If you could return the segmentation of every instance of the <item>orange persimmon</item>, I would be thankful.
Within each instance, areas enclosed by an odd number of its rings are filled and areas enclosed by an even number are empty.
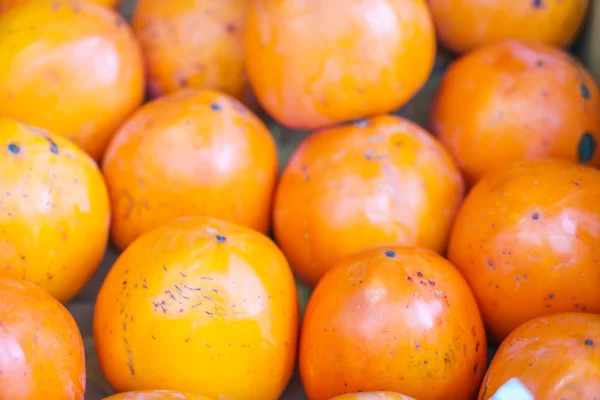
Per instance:
[[[460,209],[451,235],[448,253],[449,260],[459,268],[472,289],[477,300],[489,335],[497,342],[502,341],[517,326],[537,316],[562,312],[581,312],[600,313],[600,297],[597,292],[600,274],[600,173],[597,169],[561,160],[532,160],[514,163],[487,175],[474,186]]]
[[[405,396],[401,394],[393,392],[385,391],[380,391],[376,392],[368,392],[354,393],[341,395],[331,399],[332,400],[416,400],[411,397]]]
[[[6,11],[8,9],[18,5],[24,4],[28,2],[35,1],[33,0],[0,0],[0,12]],[[116,8],[121,4],[121,0],[78,0],[81,1],[87,1],[99,4],[107,7]]]
[[[168,390],[144,390],[142,391],[135,391],[119,393],[105,398],[104,400],[212,400],[201,395]]]
[[[339,394],[374,391],[393,391],[420,399],[471,399],[477,392],[486,367],[486,336],[477,305],[465,280],[453,265],[433,251],[414,247],[385,246],[366,250],[344,259],[327,272],[318,284],[309,301],[302,324],[299,355],[299,369],[308,398],[312,400],[327,400]]]

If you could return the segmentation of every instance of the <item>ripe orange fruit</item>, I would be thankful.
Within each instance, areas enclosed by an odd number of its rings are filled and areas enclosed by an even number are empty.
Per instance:
[[[182,87],[193,87],[220,90],[241,100],[247,88],[247,81],[244,69],[243,48],[243,39],[249,2],[245,0],[181,0],[177,1],[151,0],[139,0],[133,16],[133,27],[142,47],[146,59],[150,95],[157,96],[172,92]]]
[[[174,220],[142,236],[123,252],[110,271],[98,295],[94,316],[94,335],[100,363],[108,380],[117,391],[152,389],[158,388],[202,393],[212,399],[277,399],[285,388],[294,368],[298,325],[298,304],[294,279],[284,256],[269,238],[249,228],[205,217]]]
[[[449,67],[443,78],[432,107],[430,128],[456,159],[470,186],[491,170],[504,167],[510,162],[524,159],[561,158],[600,166],[600,154],[597,150],[597,143],[600,139],[600,93],[593,79],[583,66],[567,53],[533,42],[509,40],[481,48],[462,57]]]
[[[268,232],[271,201],[277,175],[278,161],[275,143],[266,127],[254,114],[233,98],[217,92],[187,89],[156,100],[144,106],[134,114],[115,136],[108,149],[102,167],[111,198],[113,209],[112,238],[123,249],[141,234],[176,217],[205,215],[246,225],[264,233]]]
[[[247,72],[257,98],[266,111],[282,124],[295,129],[312,129],[334,124],[338,122],[392,111],[406,103],[425,83],[432,69],[436,51],[434,27],[424,0],[361,0],[349,2],[345,0],[315,0],[308,2],[304,0],[264,0],[251,2],[245,42]]]
[[[377,392],[366,392],[347,394],[341,395],[331,399],[332,400],[415,400],[413,398],[396,393],[392,392],[381,391]]]
[[[139,391],[125,392],[113,395],[106,398],[103,400],[211,400],[208,398],[200,395],[167,390],[148,390],[144,391]]]
[[[489,399],[510,378],[517,377],[535,399],[596,399],[600,391],[600,315],[577,313],[564,313],[535,318],[518,327],[506,338],[498,350],[488,370],[480,390],[479,400]]]
[[[437,141],[415,124],[403,118],[386,115],[313,133],[294,152],[280,179],[274,201],[273,220],[275,237],[297,275],[308,284],[315,285],[331,265],[343,258],[364,248],[381,244],[417,244],[444,253],[452,221],[463,196],[463,183],[459,172],[451,158]]]
[[[86,385],[84,348],[82,339],[75,321],[66,308],[42,289],[26,281],[0,276],[0,363],[0,398],[14,400],[47,399],[83,400]]]
[[[459,212],[451,236],[448,253],[449,260],[459,268],[469,283],[479,304],[488,333],[495,341],[500,342],[516,327],[533,318],[546,314],[585,311],[600,314],[600,298],[597,292],[600,275],[600,174],[597,169],[559,160],[539,160],[516,163],[487,175],[471,190]]]
[[[12,8],[0,17],[0,111],[0,115],[11,117],[69,138],[96,160],[100,159],[110,138],[128,115],[141,103],[144,93],[144,77],[141,53],[132,31],[124,20],[112,10],[85,1],[67,0],[38,0]]]
[[[369,249],[342,260],[326,273],[317,286],[310,299],[303,320],[300,343],[299,369],[306,392],[310,400],[329,399],[339,394],[374,391],[393,391],[420,399],[470,399],[476,394],[486,367],[486,337],[477,306],[467,284],[456,268],[436,253],[421,248],[393,246]]]
[[[460,53],[466,52],[478,47],[505,39],[529,39],[534,40],[557,47],[566,47],[573,41],[583,22],[589,5],[589,0],[566,0],[556,1],[534,0],[428,0],[429,5],[439,39],[442,45],[455,52]]]
[[[12,7],[30,2],[34,0],[0,0],[0,12],[7,10]],[[100,4],[109,7],[116,8],[120,5],[120,0],[85,0],[90,2]]]
[[[27,126],[12,120],[0,117],[0,230],[0,275],[29,280],[45,289],[59,301],[66,302],[75,296],[92,276],[103,257],[109,233],[110,211],[107,191],[100,172],[95,162],[73,144],[65,139]]]

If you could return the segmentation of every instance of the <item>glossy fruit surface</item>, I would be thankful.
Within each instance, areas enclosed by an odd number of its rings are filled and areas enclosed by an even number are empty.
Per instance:
[[[109,382],[118,391],[160,388],[201,393],[213,399],[278,399],[290,378],[294,366],[298,325],[298,304],[294,279],[284,256],[269,238],[248,228],[204,217],[196,217],[173,221],[140,237],[122,253],[110,271],[98,295],[94,316],[94,335],[100,363]]]
[[[146,104],[134,114],[115,136],[107,151],[102,168],[110,193],[113,210],[112,238],[123,249],[141,234],[176,217],[205,215],[242,224],[266,233],[268,229],[271,200],[277,174],[278,159],[274,141],[266,127],[254,114],[233,98],[217,92],[186,89]]]
[[[0,117],[0,266],[0,275],[29,280],[45,289],[53,296],[63,302],[70,300],[81,290],[96,270],[102,259],[106,247],[109,231],[110,211],[107,190],[98,167],[93,160],[70,142],[60,137],[24,125],[12,120]]]
[[[113,395],[106,398],[103,400],[210,400],[210,399],[201,395],[165,390],[148,390],[144,391],[139,391],[125,392]]]
[[[58,400],[83,400],[86,385],[84,349],[82,339],[75,321],[66,308],[42,289],[26,281],[0,276],[0,398],[8,400],[26,400],[35,399]]]
[[[455,267],[433,251],[412,247],[378,247],[358,253],[339,262],[322,278],[311,297],[303,320],[300,343],[299,369],[306,392],[310,400],[329,399],[339,394],[386,390],[400,393],[420,399],[469,399],[476,394],[486,367],[486,337],[476,304],[467,284]]]
[[[388,115],[376,117],[314,133],[307,138],[293,153],[277,187],[274,203],[273,220],[275,236],[295,272],[305,282],[314,286],[333,263],[364,248],[381,244],[421,245],[439,252],[444,252],[452,221],[463,196],[463,182],[457,168],[451,158],[434,138],[415,124],[403,118]]]
[[[0,16],[0,115],[14,118],[71,139],[95,159],[99,161],[110,138],[128,115],[141,103],[144,93],[144,77],[141,53],[132,31],[123,18],[107,8],[83,1],[69,0],[37,0],[15,7]]]
[[[512,377],[517,377],[533,396],[536,400],[577,399],[583,400],[596,398],[600,392],[600,314],[565,313],[540,317],[527,322],[515,329],[504,341],[496,353],[482,384],[479,396],[480,400],[490,399],[499,388]]]
[[[341,395],[331,399],[332,400],[415,400],[412,398],[398,393],[392,392],[378,391],[380,392],[366,392],[347,394]]]
[[[470,187],[486,173],[521,159],[560,158],[600,166],[600,154],[597,143],[600,139],[600,93],[592,78],[582,65],[566,53],[540,44],[511,40],[485,47],[464,56],[450,66],[444,76],[433,103],[430,125],[432,131],[453,155],[463,172]]]
[[[12,7],[30,2],[34,0],[0,0],[0,12],[5,11]],[[90,2],[95,3],[114,8],[117,8],[121,1],[122,0],[84,0]]]
[[[457,53],[462,53],[488,44],[506,39],[525,39],[534,40],[557,47],[567,47],[574,39],[584,21],[590,1],[585,0],[433,0],[427,0],[436,28],[438,38],[443,46]]]
[[[450,240],[448,257],[461,271],[470,285],[478,302],[488,333],[495,341],[500,342],[517,326],[535,317],[552,313],[585,311],[600,314],[600,297],[597,290],[600,281],[600,170],[560,160],[538,160],[517,163],[485,176],[469,193],[458,214]]]
[[[151,96],[157,96],[172,92],[182,87],[190,87],[219,90],[241,99],[247,87],[247,81],[244,69],[243,48],[243,32],[245,31],[247,12],[249,4],[248,0],[181,0],[175,1],[153,0],[138,0],[133,19],[133,27],[142,47],[147,64],[149,89]]]
[[[308,2],[304,0],[265,0],[251,2],[245,42],[247,72],[254,91],[262,107],[281,124],[298,129],[314,129],[357,118],[389,112],[405,104],[414,93],[423,86],[431,71],[435,56],[435,33],[426,3],[422,0],[316,0]]]

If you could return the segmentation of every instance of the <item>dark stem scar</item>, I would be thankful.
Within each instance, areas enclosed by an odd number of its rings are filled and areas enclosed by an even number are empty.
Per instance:
[[[55,154],[59,154],[58,146],[57,145],[52,138],[48,137],[49,136],[44,136],[46,140],[50,143],[50,151]]]
[[[219,104],[215,103],[211,103],[210,106],[213,111],[217,111],[221,110],[221,106]]]
[[[18,154],[20,151],[20,146],[17,145],[13,143],[12,143],[8,145],[8,149],[11,153],[16,154]]]
[[[586,83],[581,83],[580,88],[581,94],[584,99],[590,99],[591,95],[589,88],[584,84]]]
[[[217,242],[224,242],[228,239],[224,236],[220,235],[216,235],[216,238]]]
[[[591,132],[585,132],[581,137],[578,146],[578,158],[579,162],[585,163],[590,161],[593,157],[596,149],[597,144],[595,139]]]
[[[390,250],[385,252],[385,256],[389,258],[392,258],[396,256],[396,253],[393,251]]]

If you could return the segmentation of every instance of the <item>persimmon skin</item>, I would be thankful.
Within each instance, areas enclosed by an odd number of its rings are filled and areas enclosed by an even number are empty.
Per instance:
[[[592,399],[597,397],[600,392],[600,315],[581,313],[561,313],[536,318],[525,323],[514,330],[501,344],[487,372],[480,390],[479,400],[489,399],[510,378],[517,377],[533,396],[537,400],[570,399]]]
[[[34,0],[0,0],[0,13],[9,9],[13,7],[33,1]],[[120,0],[84,0],[90,2],[99,4],[107,7],[116,8],[120,5]]]
[[[589,0],[540,1],[509,0],[427,0],[436,29],[438,39],[444,47],[456,53],[464,53],[492,43],[507,39],[517,39],[534,40],[554,47],[565,48],[573,42],[583,23],[589,6]]]
[[[247,0],[223,0],[216,2],[209,0],[181,0],[174,2],[166,2],[162,0],[139,0],[136,6],[132,24],[143,50],[148,71],[148,83],[150,95],[156,97],[173,92],[183,87],[219,90],[241,100],[248,87],[244,65],[243,40],[249,3]]]
[[[478,49],[460,58],[451,65],[444,75],[431,109],[430,129],[452,154],[457,161],[470,187],[488,172],[501,168],[512,162],[525,159],[558,158],[600,166],[600,154],[597,144],[600,139],[600,93],[593,79],[584,67],[569,54],[535,42],[508,40]]]
[[[131,29],[122,17],[112,10],[86,1],[68,0],[37,0],[12,8],[0,16],[0,115],[13,118],[47,130],[70,139],[99,162],[110,138],[130,113],[140,105],[144,95],[144,68],[140,49]]]
[[[104,400],[212,400],[202,395],[166,390],[147,390],[145,391],[136,391],[119,393],[105,398]]]
[[[354,393],[341,395],[331,399],[332,400],[416,400],[412,398],[398,393],[393,392],[381,391],[376,392],[370,392]]]
[[[25,125],[9,119],[0,117],[0,199],[0,275],[28,280],[40,286],[61,302],[66,302],[76,296],[95,272],[103,257],[108,240],[110,216],[110,207],[107,190],[98,167],[90,157],[66,139]]]
[[[109,382],[117,391],[163,389],[197,392],[214,399],[230,398],[243,400],[278,399],[290,379],[294,367],[298,329],[298,303],[294,278],[282,253],[269,238],[249,228],[205,217],[192,217],[172,221],[140,237],[122,253],[110,271],[99,292],[94,313],[94,336],[100,364]]]
[[[277,151],[274,140],[265,126],[253,113],[236,100],[222,93],[205,90],[185,89],[153,101],[140,108],[115,135],[107,150],[102,169],[108,186],[113,208],[112,239],[123,250],[138,236],[165,222],[178,217],[205,215],[245,225],[264,233],[268,233],[271,200],[275,185],[278,167]]]
[[[83,400],[86,384],[85,358],[82,338],[75,321],[66,308],[42,289],[27,281],[0,276],[0,318],[1,323],[0,337],[0,398],[14,400],[46,399],[51,400]]]
[[[435,34],[427,6],[423,0],[318,0],[307,2],[303,0],[266,0],[251,2],[245,41],[247,73],[256,97],[263,108],[281,124],[294,129],[314,129],[333,125],[339,122],[390,112],[404,105],[425,83],[432,69],[436,53]]]
[[[275,195],[273,211],[273,226],[276,240],[290,262],[296,275],[313,287],[332,264],[349,255],[368,247],[383,244],[421,245],[441,253],[445,251],[446,243],[454,216],[463,197],[464,185],[456,165],[437,140],[415,124],[403,118],[389,115],[375,117],[313,133],[295,150],[281,176]]]
[[[559,312],[600,312],[600,298],[596,292],[600,279],[600,201],[600,173],[597,169],[561,160],[535,160],[518,162],[489,174],[473,187],[460,209],[452,231],[448,252],[448,259],[461,270],[477,299],[489,335],[498,344],[517,326],[535,317]]]
[[[299,370],[309,400],[329,399],[340,394],[384,390],[397,392],[420,399],[469,399],[476,394],[486,366],[486,336],[477,306],[467,284],[458,271],[446,260],[433,251],[414,247],[374,247],[344,259],[327,272],[318,284],[309,301],[302,323],[299,356]]]

